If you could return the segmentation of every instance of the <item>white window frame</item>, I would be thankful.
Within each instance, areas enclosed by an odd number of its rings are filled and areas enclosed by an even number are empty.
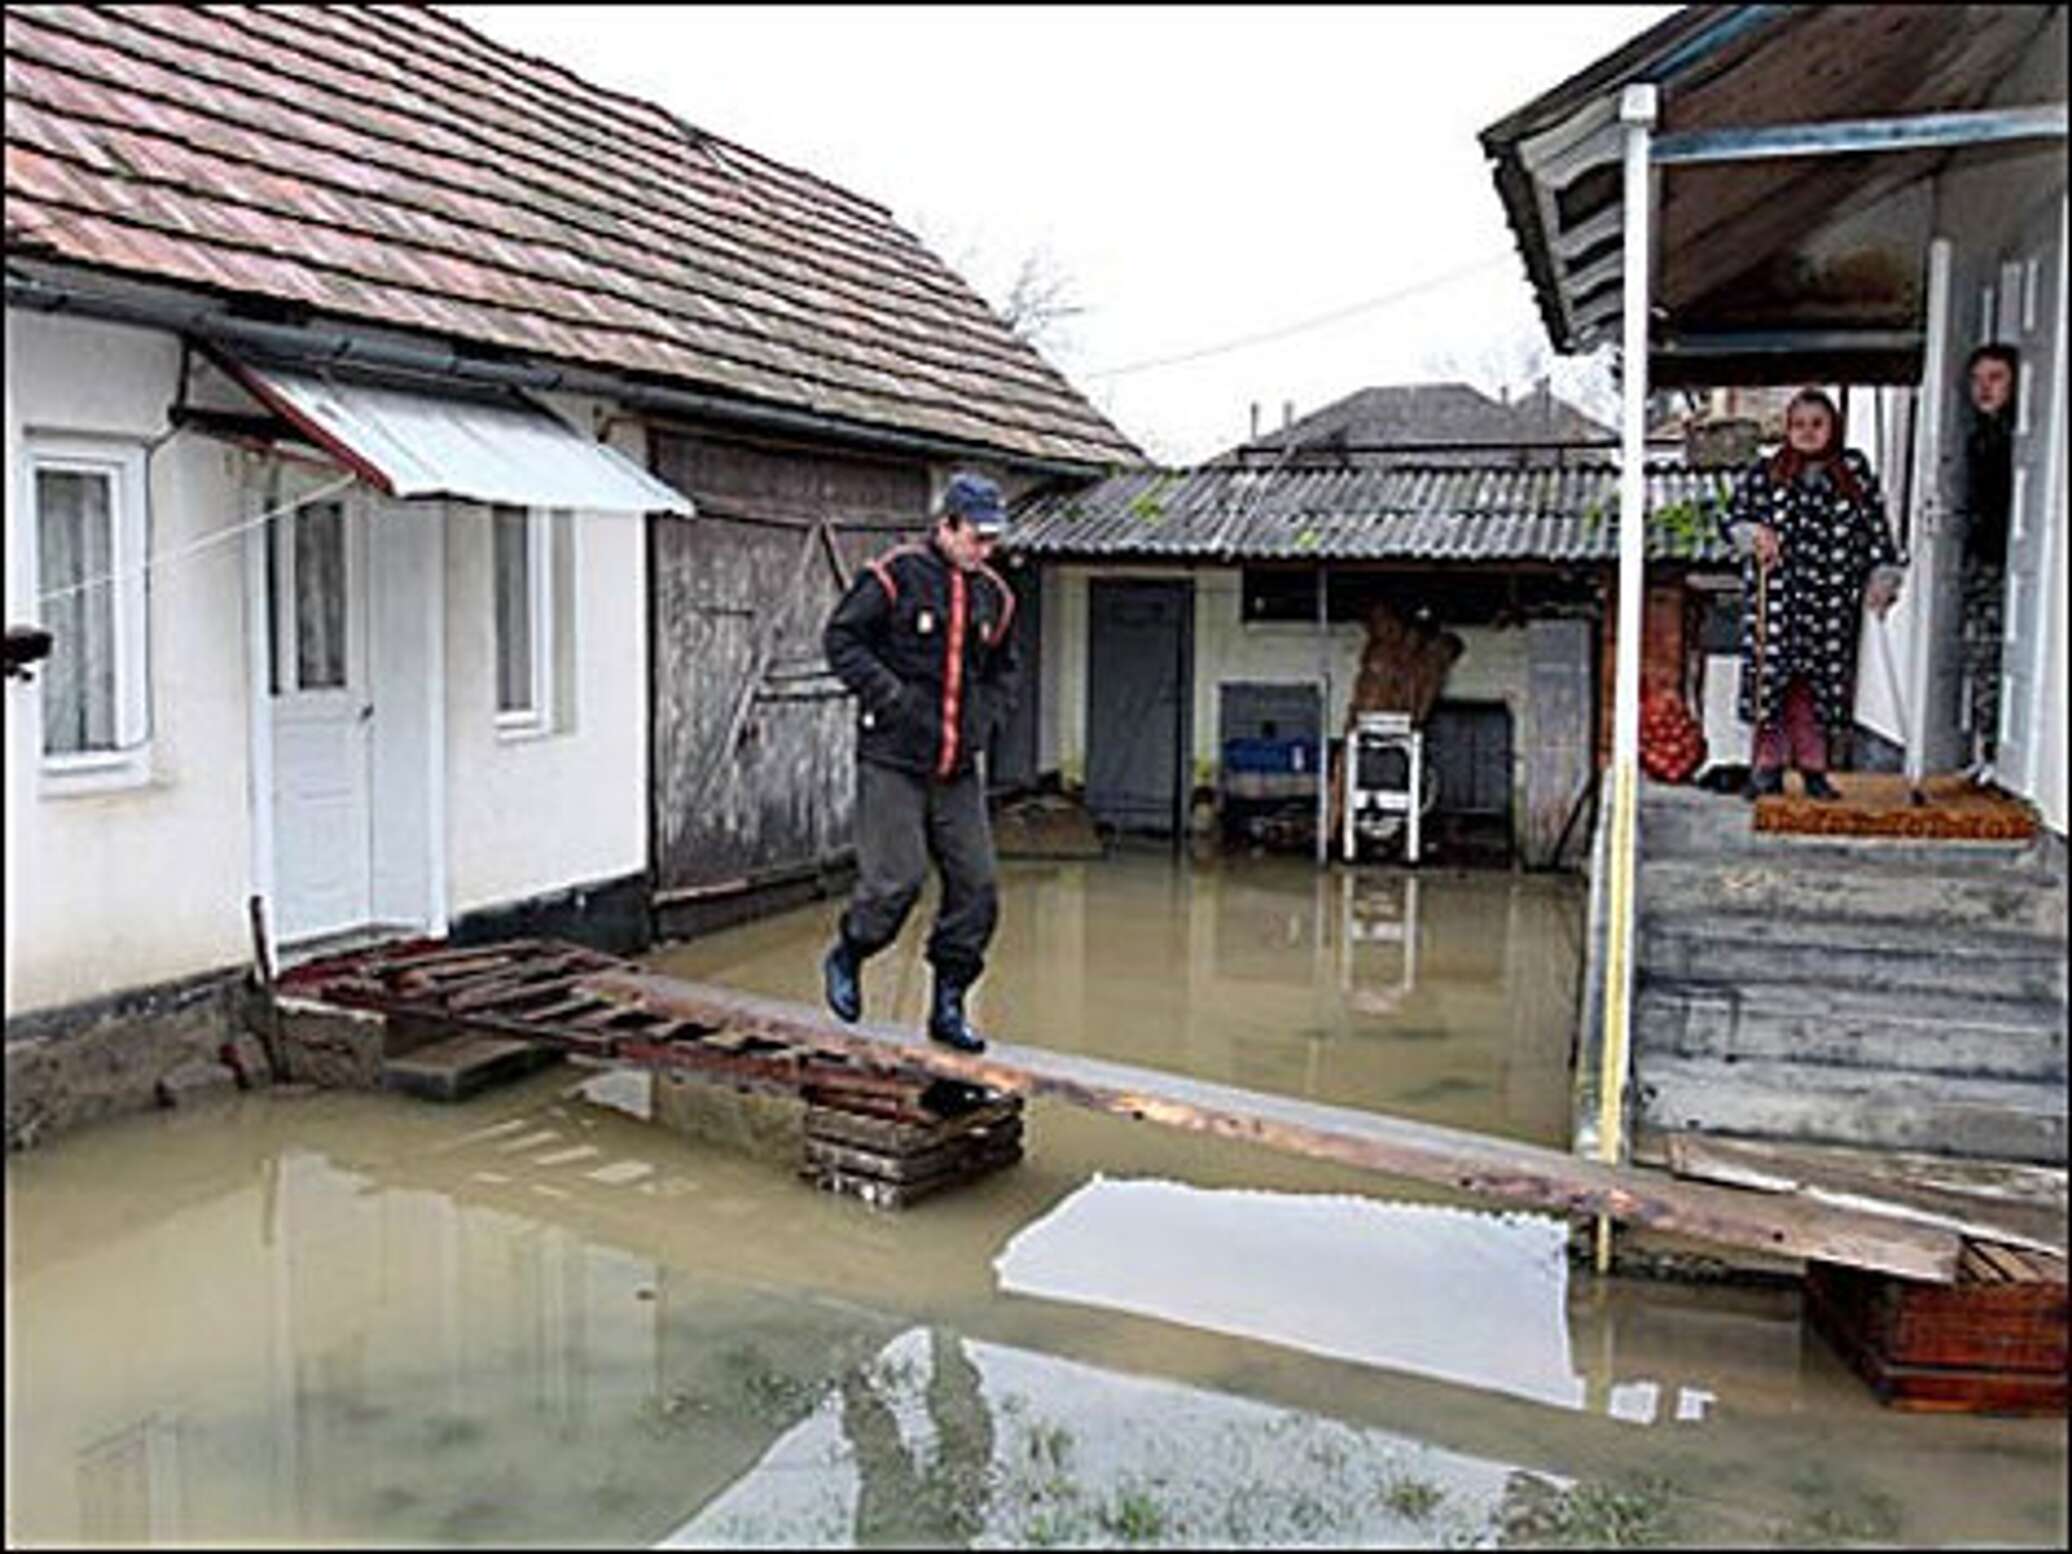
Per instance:
[[[43,750],[45,674],[36,672],[37,697],[34,711],[41,796],[59,797],[146,785],[152,778],[152,734],[150,712],[147,459],[142,443],[32,432],[25,440],[27,539],[39,623],[45,623],[39,473],[46,470],[105,475],[110,480],[110,563],[113,593],[114,745],[113,749],[54,754]]]
[[[498,737],[512,740],[542,737],[553,732],[554,598],[551,513],[539,509],[499,506],[490,508],[493,526],[505,514],[523,512],[526,521],[527,613],[530,626],[530,706],[506,710],[500,705],[504,680],[504,643],[501,632],[501,575],[496,564],[495,534],[492,526],[489,557],[493,638],[492,695]]]

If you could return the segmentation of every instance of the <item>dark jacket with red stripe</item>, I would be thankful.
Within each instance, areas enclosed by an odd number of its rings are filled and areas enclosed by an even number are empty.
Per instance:
[[[988,567],[962,572],[929,541],[900,546],[868,563],[858,573],[824,629],[824,649],[832,670],[858,697],[858,756],[862,760],[947,780],[966,773],[1011,707],[1016,660],[1011,633],[1016,599],[1006,582]]]

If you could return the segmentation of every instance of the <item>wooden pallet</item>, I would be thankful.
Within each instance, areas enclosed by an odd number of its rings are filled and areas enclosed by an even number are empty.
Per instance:
[[[996,1095],[976,1100],[965,1110],[928,1125],[819,1105],[811,1106],[806,1113],[803,1176],[824,1189],[859,1197],[877,1206],[901,1208],[944,1188],[968,1183],[1019,1161],[1022,1155],[1022,1098]]]
[[[2066,1260],[2035,1250],[1967,1240],[1954,1285],[1937,1286],[1820,1262],[1807,1264],[1807,1315],[1830,1344],[1866,1379],[1882,1402],[1901,1411],[2063,1415],[2068,1403],[2068,1296]]]
[[[554,940],[519,939],[469,948],[413,939],[299,965],[279,979],[279,992],[381,1013],[397,1027],[428,1037],[470,1031],[512,1036],[606,1061],[685,1074],[717,1087],[773,1095],[807,1103],[801,1175],[823,1187],[896,1208],[1011,1164],[1021,1157],[1021,1098],[994,1088],[945,1078],[887,1053],[880,1058],[643,1008],[639,999],[601,996],[583,984],[600,970],[641,971],[636,963]]]

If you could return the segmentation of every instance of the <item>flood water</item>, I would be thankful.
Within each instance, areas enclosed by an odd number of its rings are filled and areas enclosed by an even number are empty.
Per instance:
[[[1801,1322],[1796,1292],[1599,1281],[1569,1270],[1553,1219],[1489,1212],[1367,1174],[1039,1102],[1028,1113],[1029,1157],[1016,1168],[896,1214],[811,1190],[782,1169],[644,1123],[641,1084],[560,1068],[452,1108],[365,1094],[245,1095],[88,1129],[8,1161],[7,1535],[11,1544],[1070,1545],[1467,1545],[1634,1542],[2063,1544],[2066,1423],[1890,1415]],[[1099,863],[1005,865],[1003,926],[975,1013],[1007,1039],[1560,1144],[1583,903],[1574,882],[1507,875],[1319,876],[1298,861],[1238,860],[1198,867],[1128,854]],[[811,997],[835,902],[655,953],[659,968],[777,996]],[[927,993],[918,922],[865,976],[872,1014],[917,1019]]]

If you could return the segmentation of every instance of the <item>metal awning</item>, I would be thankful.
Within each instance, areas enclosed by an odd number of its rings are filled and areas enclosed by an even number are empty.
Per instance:
[[[396,498],[451,497],[484,504],[629,513],[665,512],[686,517],[694,513],[690,500],[644,470],[617,449],[585,438],[555,415],[513,391],[497,396],[407,388],[233,359],[225,363],[246,389],[299,432],[378,489]]]

